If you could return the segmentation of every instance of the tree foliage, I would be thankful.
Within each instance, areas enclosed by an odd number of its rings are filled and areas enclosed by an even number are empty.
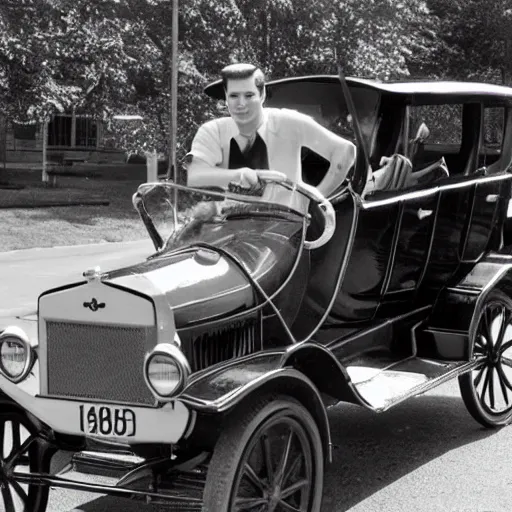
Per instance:
[[[429,0],[429,4],[433,13],[443,20],[439,27],[438,34],[439,44],[430,63],[430,73],[438,75],[443,75],[453,78],[494,81],[511,84],[510,78],[512,54],[512,34],[510,30],[512,19],[512,0]]]
[[[12,118],[24,122],[45,120],[53,114],[75,108],[93,109],[108,97],[108,102],[114,102],[120,91],[119,85],[126,82],[126,69],[135,62],[124,52],[122,36],[124,27],[113,15],[106,1],[97,1],[98,5],[82,0],[5,0],[0,5],[0,100],[4,109]]]
[[[341,63],[346,74],[383,79],[406,77],[445,76],[459,77],[486,76],[508,69],[510,58],[508,29],[512,0],[259,0],[179,0],[178,155],[184,155],[199,124],[218,113],[215,103],[204,97],[202,89],[207,82],[217,78],[220,69],[230,62],[249,61],[261,66],[270,79],[308,73],[335,73]],[[27,122],[42,121],[55,113],[72,110],[90,112],[107,123],[113,144],[138,152],[156,150],[168,153],[171,104],[170,92],[172,43],[172,3],[168,0],[3,0],[0,4],[0,102],[10,118]],[[142,121],[124,123],[113,120],[116,114],[138,114]]]

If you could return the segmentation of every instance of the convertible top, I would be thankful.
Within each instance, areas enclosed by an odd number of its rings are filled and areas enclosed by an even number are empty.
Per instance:
[[[383,82],[377,80],[347,77],[347,82],[350,86],[371,89],[383,93],[400,96],[406,96],[416,100],[422,99],[431,101],[435,98],[443,97],[452,100],[464,100],[489,97],[497,100],[501,99],[508,103],[512,103],[512,88],[498,85],[474,82],[452,81],[397,81]],[[337,75],[311,75],[306,76],[287,78],[269,81],[266,86],[271,90],[284,84],[306,82],[327,83],[335,83],[340,81]],[[225,96],[221,80],[217,80],[206,87],[203,91],[210,97],[216,99],[224,99]]]

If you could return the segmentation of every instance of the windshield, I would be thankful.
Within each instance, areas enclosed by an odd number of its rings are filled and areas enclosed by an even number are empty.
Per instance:
[[[168,183],[148,183],[140,186],[134,199],[134,203],[157,247],[162,251],[174,250],[186,246],[210,244],[223,247],[229,240],[245,238],[250,234],[254,237],[291,236],[301,228],[305,222],[309,200],[292,186],[275,182],[266,184],[260,195],[254,196],[190,188]]]

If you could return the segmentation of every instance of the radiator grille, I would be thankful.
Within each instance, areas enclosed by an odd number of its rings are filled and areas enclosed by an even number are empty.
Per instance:
[[[248,321],[226,326],[222,329],[214,332],[208,332],[196,337],[192,339],[190,345],[184,349],[193,371],[197,371],[208,367],[214,364],[237,357],[241,357],[261,350],[261,339],[259,326],[257,322],[252,321]]]
[[[154,327],[127,326],[110,326],[90,324],[56,322],[48,321],[46,325],[47,337],[47,359],[48,391],[49,395],[73,397],[130,403],[151,404],[156,402],[145,383],[143,375],[143,362],[147,347],[156,344],[156,331]]]

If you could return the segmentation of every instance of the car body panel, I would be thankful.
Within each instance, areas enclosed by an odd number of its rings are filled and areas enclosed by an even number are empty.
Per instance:
[[[143,293],[148,284],[161,295],[163,301],[174,314],[174,321],[179,328],[190,322],[190,312],[194,310],[193,321],[203,320],[231,314],[239,309],[242,304],[246,309],[254,305],[254,295],[240,269],[230,261],[221,257],[214,263],[202,259],[199,251],[195,250],[179,254],[155,258],[134,266],[106,274],[101,280],[106,283]],[[207,300],[198,283],[208,288],[209,295]],[[213,296],[216,300],[212,301]]]

